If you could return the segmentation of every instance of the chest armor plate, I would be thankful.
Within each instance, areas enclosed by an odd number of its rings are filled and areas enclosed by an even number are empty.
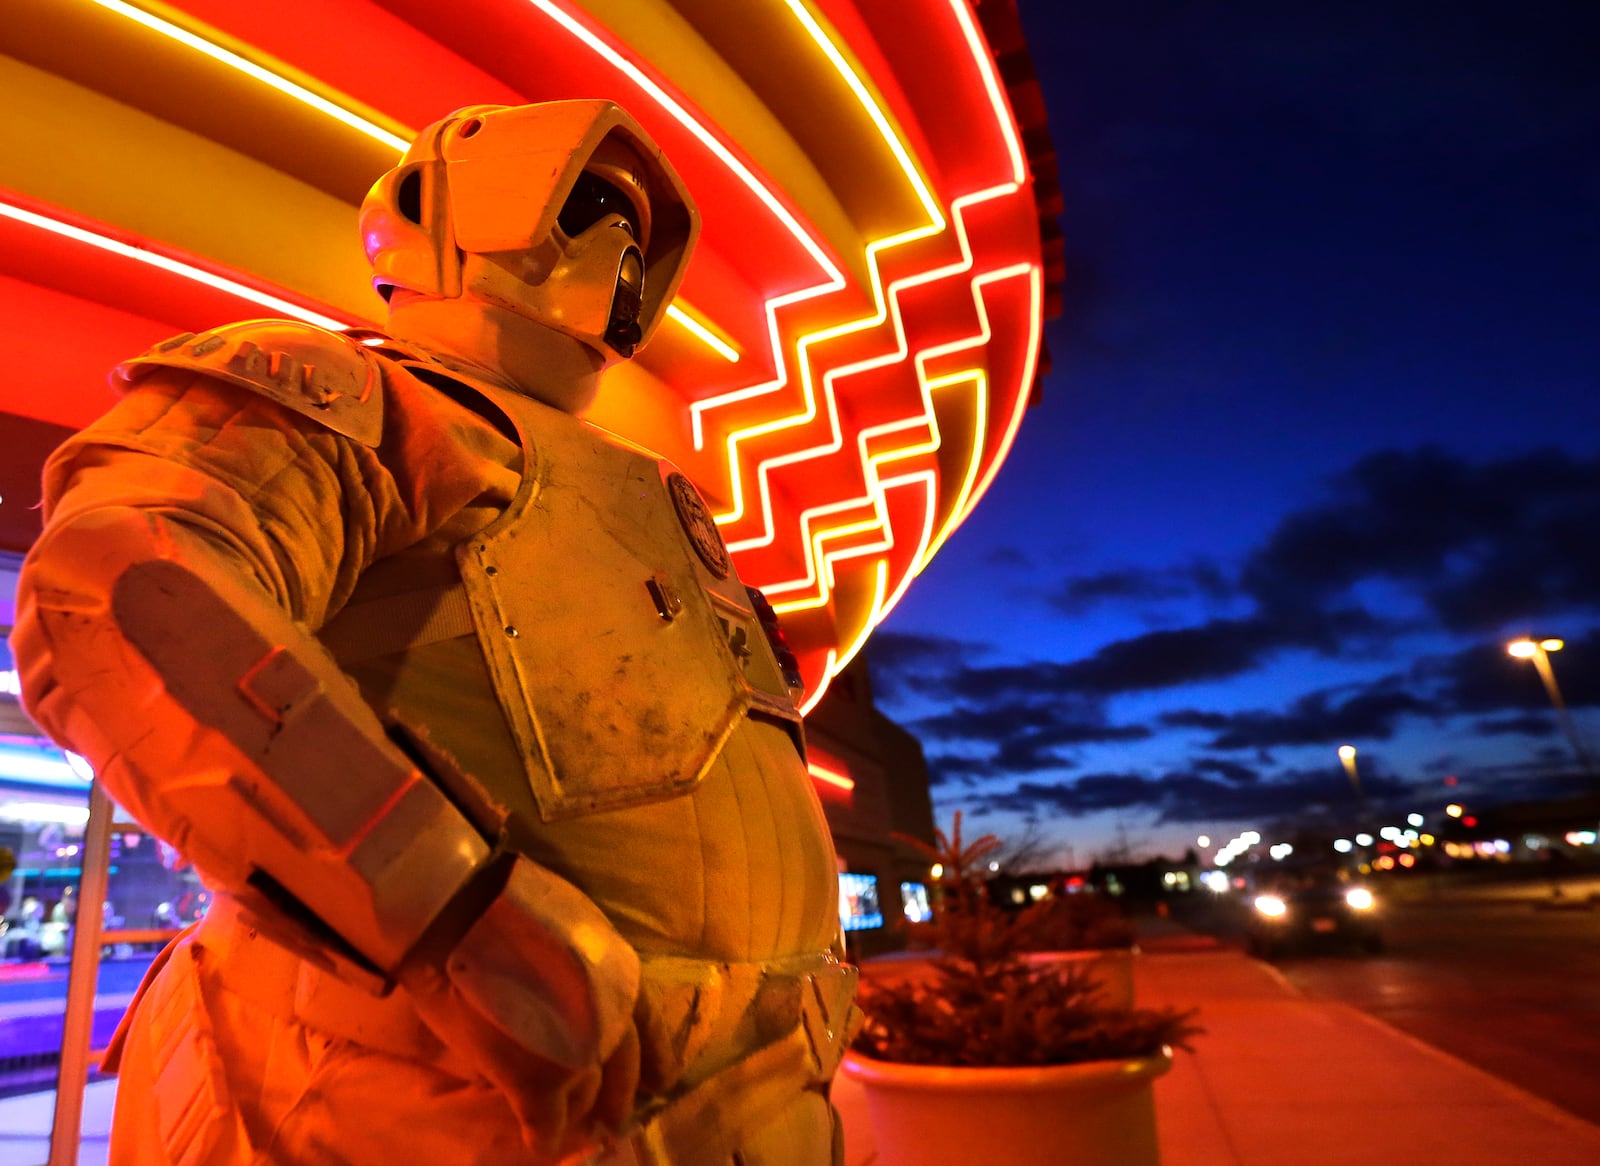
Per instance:
[[[475,382],[473,387],[512,420],[525,456],[519,493],[496,521],[456,548],[459,571],[502,709],[522,756],[529,782],[544,820],[636,805],[684,793],[698,784],[744,717],[755,715],[784,723],[800,744],[800,722],[777,662],[713,521],[691,482],[668,463],[584,422],[525,397]]]

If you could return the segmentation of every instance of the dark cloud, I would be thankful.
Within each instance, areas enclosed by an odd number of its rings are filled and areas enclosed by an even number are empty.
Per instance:
[[[1426,630],[1426,626],[1375,615],[1355,602],[1355,588],[1371,580],[1397,585],[1445,630],[1494,633],[1516,621],[1557,620],[1565,612],[1600,612],[1600,515],[1600,457],[1584,460],[1552,449],[1476,464],[1434,447],[1374,452],[1333,481],[1329,499],[1288,515],[1244,562],[1238,586],[1216,564],[1200,563],[1166,569],[1126,568],[1068,580],[1047,598],[1054,610],[1077,617],[1101,603],[1250,599],[1253,613],[1149,632],[1107,644],[1091,656],[1074,662],[956,669],[921,686],[926,694],[964,700],[1013,699],[1030,691],[1098,698],[1228,679],[1249,673],[1292,649],[1338,658],[1384,648],[1399,629]]]
[[[929,680],[922,689],[926,694],[971,702],[1016,700],[1039,696],[1095,701],[1119,694],[1160,689],[1230,678],[1252,671],[1285,649],[1297,647],[1334,655],[1346,638],[1373,634],[1381,625],[1365,612],[1345,609],[1301,618],[1214,619],[1193,627],[1160,630],[1110,643],[1085,659],[1073,662],[959,668]]]
[[[1096,715],[1072,712],[1066,703],[1011,703],[986,707],[961,706],[950,711],[911,722],[908,727],[926,744],[930,765],[943,780],[1028,776],[1075,767],[1075,759],[1061,750],[1070,746],[1143,740],[1151,736],[1151,729],[1140,725],[1113,725]],[[954,744],[953,750],[936,747]]]
[[[927,755],[931,785],[936,788],[957,785],[968,788],[973,788],[992,775],[993,765],[991,760],[985,757],[975,757],[950,753]],[[1069,767],[1063,765],[1056,768],[1064,769]]]
[[[1014,547],[1002,546],[990,551],[984,558],[985,565],[994,567],[1026,569],[1033,566],[1033,560],[1022,551]]]
[[[944,713],[914,721],[909,726],[923,740],[946,741],[955,740],[1003,741],[1024,737],[1046,741],[1052,745],[1082,744],[1147,739],[1152,733],[1147,727],[1135,725],[1110,725],[1100,720],[1077,719],[1057,705],[1010,703],[988,707],[963,706]]]
[[[1046,598],[1050,606],[1064,615],[1081,616],[1100,604],[1131,602],[1145,603],[1195,599],[1216,603],[1227,601],[1237,593],[1235,585],[1215,563],[1199,562],[1185,566],[1165,569],[1128,568],[1069,579]]]
[[[1193,762],[1191,768],[1198,772],[1215,774],[1230,782],[1237,784],[1252,784],[1262,780],[1259,771],[1236,761],[1214,758],[1203,758]]]
[[[1198,728],[1216,731],[1226,729],[1230,723],[1230,714],[1189,709],[1164,712],[1157,718],[1164,726],[1178,728]]]
[[[1490,634],[1513,622],[1550,618],[1565,612],[1600,612],[1600,542],[1592,534],[1600,525],[1600,457],[1579,458],[1552,448],[1476,465],[1434,446],[1410,451],[1387,450],[1364,457],[1334,482],[1333,499],[1289,515],[1247,561],[1241,573],[1242,585],[1264,611],[1302,612],[1330,604],[1362,580],[1382,579],[1409,587],[1446,629]]]
[[[1365,685],[1347,685],[1302,695],[1280,710],[1257,709],[1231,713],[1182,708],[1158,714],[1157,724],[1170,729],[1199,729],[1211,734],[1204,747],[1227,751],[1298,746],[1335,746],[1342,743],[1392,740],[1408,718],[1426,718],[1439,723],[1457,716],[1474,716],[1469,730],[1483,736],[1548,736],[1560,730],[1533,665],[1510,657],[1498,641],[1420,660],[1406,672],[1385,676]],[[1565,674],[1560,682],[1568,705],[1600,707],[1600,632],[1599,628],[1573,642],[1569,682]],[[1425,770],[1448,773],[1463,766],[1454,756],[1437,759]],[[1556,752],[1564,761],[1571,753],[1557,747]]]
[[[992,812],[1032,813],[1048,824],[1052,816],[1074,816],[1108,812],[1141,812],[1151,814],[1158,823],[1171,824],[1234,820],[1266,821],[1314,812],[1355,808],[1354,796],[1337,765],[1325,770],[1289,771],[1270,780],[1243,783],[1214,778],[1195,771],[1173,771],[1158,777],[1112,772],[1087,774],[1058,783],[1025,781],[1008,790],[982,795],[971,803]],[[1363,793],[1369,806],[1375,807],[1410,797],[1410,786],[1394,778],[1376,773],[1363,778]]]
[[[1435,702],[1385,682],[1339,700],[1334,691],[1317,691],[1298,698],[1282,711],[1253,710],[1229,715],[1220,730],[1207,744],[1208,749],[1237,750],[1291,746],[1324,745],[1331,747],[1350,741],[1390,740],[1405,717],[1437,717],[1441,710]]]
[[[1427,626],[1372,614],[1355,602],[1355,588],[1371,580],[1398,585],[1447,630],[1495,633],[1514,622],[1557,621],[1565,612],[1600,612],[1600,512],[1600,457],[1584,460],[1552,449],[1473,464],[1436,447],[1383,452],[1364,457],[1332,483],[1332,498],[1287,516],[1242,565],[1240,592],[1218,566],[1201,563],[1164,570],[1124,569],[1068,580],[1049,600],[1058,611],[1077,615],[1099,603],[1247,595],[1256,606],[1252,614],[1151,631],[1113,642],[1077,662],[955,668],[921,686],[928,695],[971,701],[1018,699],[1031,692],[1096,699],[1243,676],[1292,649],[1345,658],[1387,648],[1395,633]],[[1384,706],[1425,714],[1425,702],[1393,696],[1369,709],[1357,704],[1344,711],[1351,735],[1365,722],[1391,734],[1394,716]],[[1488,703],[1470,704],[1468,676],[1462,675],[1462,692],[1449,702],[1463,710],[1516,707],[1503,692]],[[1284,743],[1295,743],[1310,732],[1284,727]],[[1313,708],[1283,713],[1290,721],[1327,710]],[[1583,698],[1600,702],[1600,683]]]
[[[1519,735],[1524,736],[1545,736],[1556,731],[1556,725],[1551,717],[1530,713],[1496,718],[1486,718],[1475,721],[1472,728],[1478,735],[1489,736]]]
[[[1452,750],[1412,764],[1431,786],[1446,774],[1459,776],[1461,796],[1480,801],[1571,779],[1578,766],[1535,667],[1504,652],[1509,632],[1568,636],[1567,649],[1551,657],[1567,703],[1577,710],[1600,705],[1600,460],[1546,450],[1477,463],[1436,448],[1372,453],[1334,480],[1324,498],[1285,517],[1242,563],[1236,581],[1214,564],[1116,570],[1067,580],[1045,598],[1057,614],[1078,617],[1102,605],[1121,605],[1150,621],[1150,631],[1113,641],[1078,659],[996,664],[984,659],[988,648],[946,637],[879,633],[870,649],[880,693],[917,696],[946,710],[913,722],[937,779],[975,810],[1036,818],[1124,811],[1147,813],[1162,823],[1285,818],[1353,796],[1332,751],[1346,741],[1361,747],[1361,787],[1371,807],[1405,792],[1371,747],[1423,722],[1450,728]],[[1171,707],[1142,724],[1115,724],[1106,709],[1116,697],[1239,678],[1298,652],[1346,662],[1391,659],[1403,634],[1420,644],[1443,633],[1468,646],[1389,667],[1373,681],[1302,693],[1289,689],[1281,706],[1226,712],[1198,707]],[[1157,774],[1083,768],[1093,746],[1146,741],[1164,730],[1188,731],[1195,756],[1185,765]],[[1496,770],[1477,762],[1473,739],[1527,737],[1525,760]],[[1301,771],[1280,768],[1274,749],[1327,749],[1327,765]],[[1210,615],[1182,627],[1159,626],[1139,605],[1167,612],[1194,612]],[[1006,549],[997,558],[1020,567],[1027,556]]]
[[[871,637],[865,655],[873,690],[878,699],[891,702],[910,693],[938,686],[938,678],[962,667],[965,662],[981,655],[986,649],[981,645],[942,636],[880,630]]]

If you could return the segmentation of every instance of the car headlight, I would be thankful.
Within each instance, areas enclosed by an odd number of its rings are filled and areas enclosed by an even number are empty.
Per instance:
[[[1281,898],[1271,895],[1260,895],[1254,901],[1255,909],[1261,914],[1268,917],[1275,918],[1285,915],[1287,911],[1287,906]]]
[[[1360,887],[1348,890],[1345,895],[1345,900],[1348,906],[1356,910],[1369,910],[1375,906],[1375,898],[1369,890]]]

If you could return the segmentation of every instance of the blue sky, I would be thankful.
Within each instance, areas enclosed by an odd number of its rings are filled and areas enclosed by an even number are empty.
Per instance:
[[[875,636],[869,650],[883,707],[919,734],[934,765],[941,816],[960,805],[1003,834],[1032,817],[1081,856],[1110,845],[1118,822],[1145,852],[1178,850],[1197,833],[1263,826],[1266,817],[1350,797],[1334,748],[1356,744],[1367,792],[1382,806],[1437,812],[1447,772],[1482,801],[1574,789],[1574,762],[1532,668],[1504,657],[1504,640],[1527,630],[1568,639],[1554,665],[1581,727],[1600,751],[1600,423],[1600,75],[1591,62],[1600,11],[1583,3],[1391,0],[1382,6],[1230,0],[1229,4],[1021,2],[1022,15],[1050,114],[1066,201],[1067,311],[1046,330],[1055,365],[992,492]]]

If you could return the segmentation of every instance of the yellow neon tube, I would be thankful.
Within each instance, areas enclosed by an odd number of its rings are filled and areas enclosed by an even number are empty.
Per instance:
[[[332,330],[344,331],[349,324],[257,289],[172,258],[5,203],[0,202],[0,215],[146,265],[160,269],[231,294],[279,313]]]
[[[91,0],[91,2],[214,59],[312,108],[373,139],[403,152],[409,144],[408,140],[233,52],[122,0]]]

